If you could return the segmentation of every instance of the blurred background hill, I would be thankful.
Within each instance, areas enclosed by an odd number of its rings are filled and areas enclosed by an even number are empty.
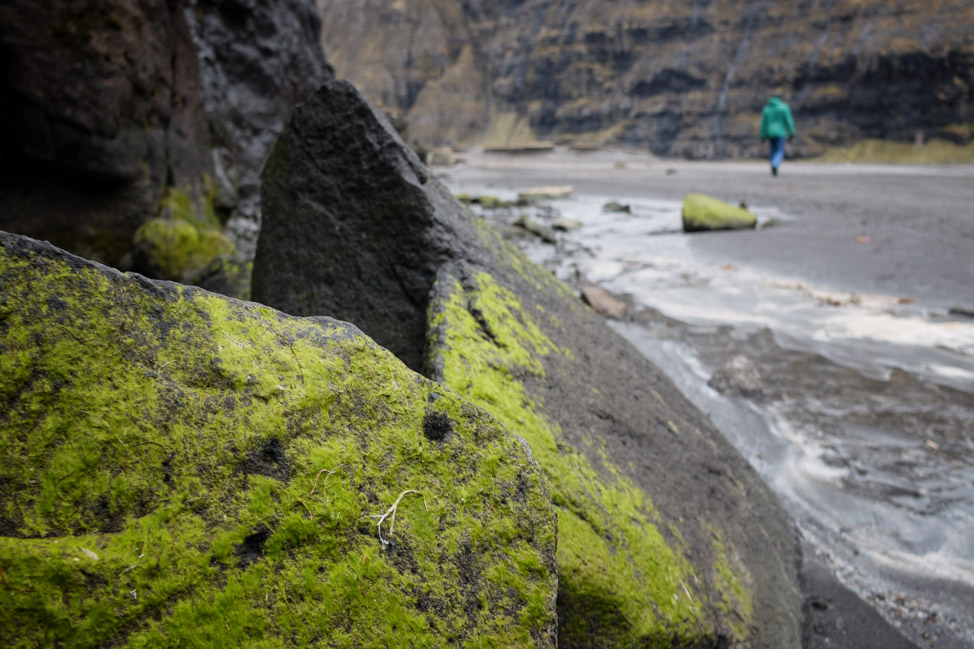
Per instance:
[[[757,138],[759,111],[771,93],[790,101],[800,125],[792,152],[805,157],[872,138],[913,144],[937,139],[963,145],[974,139],[974,3],[964,0],[656,0],[651,2],[628,0],[317,0],[323,17],[322,42],[338,76],[348,78],[398,121],[412,140],[426,147],[479,145],[489,148],[528,148],[553,143],[580,146],[627,146],[662,155],[701,159],[754,156],[764,151]]]

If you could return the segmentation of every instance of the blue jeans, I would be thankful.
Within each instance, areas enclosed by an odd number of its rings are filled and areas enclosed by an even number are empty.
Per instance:
[[[773,169],[777,169],[783,160],[785,153],[785,137],[778,137],[776,138],[769,138],[770,150],[770,164]]]

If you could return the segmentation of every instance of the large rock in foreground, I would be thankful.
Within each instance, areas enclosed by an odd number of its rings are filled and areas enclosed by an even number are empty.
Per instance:
[[[371,335],[491,413],[528,442],[549,479],[558,515],[558,602],[560,647],[799,647],[798,551],[794,531],[773,495],[755,472],[664,376],[549,273],[534,264],[453,199],[427,172],[375,109],[346,82],[330,82],[298,109],[268,162],[263,179],[264,223],[254,270],[254,295],[279,307],[352,319]]]
[[[524,445],[488,414],[413,372],[350,325],[324,318],[302,319],[176,284],[154,283],[93,264],[33,240],[0,233],[0,568],[3,579],[0,637],[10,647],[206,647],[555,646],[555,521],[543,476]]]

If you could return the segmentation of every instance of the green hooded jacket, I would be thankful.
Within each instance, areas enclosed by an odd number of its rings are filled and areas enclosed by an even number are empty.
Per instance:
[[[777,97],[771,97],[763,109],[760,128],[760,138],[762,142],[769,138],[775,138],[791,136],[795,136],[795,128],[789,105]]]

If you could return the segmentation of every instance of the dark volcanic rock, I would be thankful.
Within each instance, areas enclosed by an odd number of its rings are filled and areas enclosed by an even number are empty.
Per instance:
[[[404,115],[410,136],[428,144],[508,142],[515,146],[544,140],[583,145],[621,144],[649,148],[654,154],[700,158],[764,155],[765,148],[758,140],[759,112],[771,92],[787,97],[795,113],[798,136],[788,154],[813,155],[832,145],[847,144],[862,138],[884,138],[912,142],[918,137],[971,142],[974,101],[974,7],[955,0],[856,1],[804,0],[793,2],[577,1],[402,0],[394,3],[377,0],[317,0],[324,16],[322,39],[339,75],[348,78],[386,109]]]
[[[432,180],[427,170],[384,119],[347,81],[331,81],[295,110],[289,127],[277,144],[264,172],[262,198],[263,224],[253,265],[252,298],[294,315],[341,313],[414,369],[421,368],[426,329],[426,303],[440,265],[468,249],[464,242],[476,240],[472,223],[462,218],[450,191]]]
[[[128,249],[136,228],[152,214],[166,184],[186,185],[208,167],[208,155],[202,146],[207,131],[200,102],[199,71],[186,15],[160,0],[138,3],[128,0],[112,0],[96,4],[62,0],[44,3],[16,0],[0,5],[0,126],[3,130],[0,158],[0,199],[4,204],[0,224],[5,229],[45,238],[86,255],[117,263]]]
[[[314,91],[324,81],[334,76],[322,52],[319,38],[320,20],[313,0],[196,0],[193,9],[196,19],[192,24],[201,72],[202,103],[208,126],[214,176],[223,187],[228,187],[236,208],[235,217],[228,225],[239,241],[243,240],[243,256],[252,260],[259,221],[259,194],[260,172],[294,106]]]
[[[421,165],[378,113],[346,82],[331,82],[297,110],[268,163],[263,179],[264,226],[255,262],[254,297],[300,313],[328,314],[355,322],[415,367],[424,360],[425,372],[481,406],[526,440],[547,475],[558,514],[559,640],[560,647],[669,645],[797,648],[799,644],[798,548],[793,528],[771,492],[752,469],[660,371],[614,332],[559,281],[530,261],[456,201]]]
[[[113,264],[124,263],[137,227],[163,211],[163,200],[171,187],[189,196],[198,215],[212,209],[256,219],[257,179],[262,163],[294,102],[331,75],[316,36],[320,24],[312,0],[276,0],[262,3],[173,0],[107,0],[103,2],[11,0],[0,7],[0,199],[6,208],[0,214],[1,228],[51,240],[64,248]]]

